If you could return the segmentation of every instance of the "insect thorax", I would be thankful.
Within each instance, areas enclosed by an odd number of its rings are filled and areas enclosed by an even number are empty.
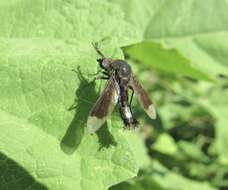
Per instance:
[[[129,79],[130,81],[131,73],[132,73],[130,65],[125,62],[126,61],[120,60],[115,60],[113,63],[113,69],[114,69],[116,73],[116,77],[119,79],[117,80],[124,83],[128,83]]]

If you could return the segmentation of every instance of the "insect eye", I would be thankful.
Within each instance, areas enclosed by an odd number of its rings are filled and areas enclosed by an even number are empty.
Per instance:
[[[99,62],[100,67],[102,67],[103,69],[103,64],[102,63],[104,59],[97,59],[98,64]]]
[[[97,59],[97,60],[102,68],[106,69],[110,67],[110,60],[106,58],[102,58],[104,59]]]
[[[102,63],[103,59],[97,59],[97,62]]]

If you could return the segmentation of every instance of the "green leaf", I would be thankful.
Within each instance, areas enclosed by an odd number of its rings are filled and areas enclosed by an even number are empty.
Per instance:
[[[0,14],[1,20],[0,36],[8,38],[20,38],[24,39],[41,37],[42,38],[52,38],[65,40],[69,43],[81,44],[81,42],[89,43],[100,40],[104,38],[111,38],[112,41],[116,42],[116,46],[122,45],[126,45],[135,41],[137,41],[137,34],[132,25],[123,20],[123,12],[116,6],[110,3],[101,2],[97,0],[80,1],[68,0],[50,1],[52,0],[33,2],[25,0],[19,1],[21,2],[15,1],[1,2],[0,6],[1,10]]]
[[[189,61],[179,54],[177,51],[173,50],[166,50],[158,44],[157,44],[150,42],[145,42],[131,46],[127,48],[126,49],[127,54],[132,58],[140,61],[144,63],[150,67],[163,71],[176,74],[179,75],[189,76],[194,78],[199,79],[209,80],[211,78],[207,74],[202,72],[196,68],[192,67]]]
[[[211,34],[207,35],[197,36],[191,39],[169,40],[165,42],[167,47],[172,48],[176,48],[179,53],[186,58],[191,62],[192,67],[196,68],[201,71],[210,75],[215,77],[219,75],[219,74],[228,75],[227,61],[227,57],[228,47],[224,44],[228,44],[225,42],[227,41],[228,33],[214,33],[216,34]]]
[[[168,173],[164,175],[166,176],[158,175],[154,176],[155,181],[156,181],[161,184],[162,184],[163,187],[171,189],[177,189],[184,190],[195,189],[210,190],[214,190],[216,189],[212,187],[206,182],[199,182],[185,178],[173,172],[166,172]]]
[[[196,147],[198,146],[194,144],[186,141],[179,141],[177,144],[179,149],[187,156],[190,158],[194,159],[198,161],[207,162],[209,161],[208,157],[203,153],[199,147]]]
[[[125,13],[125,19],[129,21],[134,24],[137,30],[143,35],[145,39],[156,39],[179,38],[192,37],[196,35],[208,34],[220,32],[228,30],[228,5],[226,0],[220,0],[219,2],[212,0],[208,0],[206,4],[202,1],[192,0],[186,0],[181,2],[177,0],[144,0],[140,1],[134,0],[130,1],[122,0],[114,0],[110,1],[119,5]]]
[[[115,56],[121,58],[122,54],[119,49],[114,48],[135,42],[137,36],[131,24],[123,20],[123,14],[118,7],[110,3],[101,2],[97,0],[79,1],[64,0],[54,1],[49,0],[32,2],[25,0],[20,1],[9,1],[0,3],[0,89],[0,153],[6,157],[2,160],[11,159],[15,166],[13,170],[6,170],[11,165],[0,162],[0,189],[17,189],[21,187],[31,189],[40,184],[40,188],[54,189],[103,190],[112,185],[137,175],[138,169],[142,165],[141,160],[146,160],[146,155],[143,144],[134,132],[123,130],[120,119],[110,121],[93,136],[89,135],[85,127],[85,123],[90,109],[98,96],[100,85],[90,81],[94,78],[88,75],[97,72],[98,66],[96,60],[98,56],[90,43],[105,38],[104,42],[99,45],[106,56]],[[71,71],[76,69],[76,73]],[[28,179],[28,184],[24,182]],[[15,171],[18,175],[14,176]]]
[[[108,189],[111,190],[141,190],[153,189],[158,190],[164,190],[166,189],[162,188],[160,184],[159,184],[150,177],[146,176],[143,176],[143,178],[141,178],[138,180],[134,182],[130,181],[128,182],[124,182],[110,188]]]
[[[170,135],[166,134],[160,134],[156,142],[153,144],[153,148],[158,151],[164,154],[173,155],[175,155],[177,152],[177,147],[174,140]]]
[[[227,14],[228,7],[228,3],[224,0],[220,0],[219,2],[212,0],[208,0],[206,4],[202,1],[192,0],[186,0],[181,2],[177,0],[170,1],[166,0],[153,16],[150,21],[147,27],[145,32],[145,36],[147,39],[156,38],[162,39],[167,38],[177,38],[190,37],[195,35],[199,35],[207,33],[214,33],[228,30],[228,12]]]
[[[188,179],[188,178],[183,177],[180,175],[172,171],[167,170],[165,167],[158,162],[154,162],[153,164],[153,168],[148,169],[148,175],[150,175],[154,181],[155,181],[163,187],[169,189],[178,189],[182,190],[195,189],[212,190],[214,190],[216,189],[212,187],[206,182],[200,182]]]
[[[212,0],[206,2],[195,0],[186,0],[181,2],[177,0],[170,1],[168,0],[145,0],[139,1],[135,0],[131,1],[121,0],[111,0],[115,3],[120,6],[125,13],[125,19],[133,24],[143,40],[150,41],[155,41],[161,43],[165,49],[176,49],[180,55],[186,59],[194,69],[208,74],[212,78],[216,77],[219,74],[223,74],[228,75],[228,70],[224,63],[227,63],[226,59],[228,50],[227,44],[228,16],[228,5],[226,0],[220,0],[219,2]],[[181,64],[184,61],[178,60]],[[155,53],[153,57],[157,57]]]
[[[227,137],[228,133],[227,127],[228,123],[228,106],[227,108],[228,103],[227,98],[228,94],[228,90],[223,88],[216,88],[210,95],[210,99],[202,101],[203,100],[199,100],[203,106],[204,105],[214,116],[216,121],[215,124],[215,131],[216,137],[215,146],[220,159],[221,163],[228,165],[228,150],[227,152],[228,141]]]
[[[135,182],[130,181],[119,184],[109,189],[112,190],[122,190],[126,189],[135,190],[145,190],[149,189],[164,190],[162,189],[169,190],[187,190],[191,189],[193,190],[197,189],[210,190],[214,190],[216,189],[212,187],[206,182],[200,182],[193,180],[188,179],[174,172],[168,170],[162,165],[158,162],[154,161],[152,165],[153,166],[147,167],[146,171],[141,174],[139,180],[135,180]]]
[[[102,148],[100,136],[92,136],[86,133],[82,140],[80,145],[75,153],[70,155],[65,153],[61,150],[59,140],[53,136],[38,128],[33,124],[24,119],[19,118],[5,112],[1,112],[1,123],[0,127],[1,131],[0,136],[1,140],[0,149],[2,151],[12,159],[28,171],[31,176],[50,189],[76,189],[104,189],[113,184],[128,178],[134,176],[137,171],[138,165],[131,147],[132,145],[125,139],[130,139],[133,141],[138,141],[131,132],[126,132],[117,128],[111,129],[112,125],[108,125],[117,144],[109,145],[109,148]],[[1,183],[12,174],[10,173],[2,173]],[[11,185],[10,183],[6,183],[3,189],[5,189]],[[22,182],[18,180],[18,183],[15,183],[15,189]],[[108,130],[100,131],[108,136]],[[137,149],[144,148],[139,143],[138,147],[133,147]],[[16,180],[24,177],[21,174]],[[108,144],[107,140],[106,142],[102,142]],[[28,184],[29,186],[33,184]]]

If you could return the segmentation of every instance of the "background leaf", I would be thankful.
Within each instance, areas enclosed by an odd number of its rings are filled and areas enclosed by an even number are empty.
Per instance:
[[[206,80],[210,80],[210,76],[203,72],[202,72],[196,68],[192,67],[189,61],[189,60],[186,59],[175,50],[166,50],[158,44],[157,44],[150,42],[142,42],[142,43],[131,46],[125,50],[128,55],[132,58],[142,62],[149,66],[150,67],[166,72],[172,73],[174,74],[188,76],[193,78]]]
[[[116,4],[125,12],[125,19],[134,25],[136,30],[141,34],[141,42],[124,48],[128,60],[134,64],[140,80],[144,82],[143,86],[147,89],[156,105],[158,114],[158,118],[154,123],[142,115],[144,120],[146,135],[146,143],[152,163],[159,161],[164,167],[164,171],[162,166],[157,168],[153,174],[153,168],[142,168],[139,177],[112,188],[116,189],[127,187],[130,189],[151,189],[143,185],[150,183],[152,188],[155,181],[158,185],[157,189],[163,188],[166,189],[227,189],[228,185],[227,174],[227,152],[225,148],[227,143],[227,139],[226,120],[228,111],[226,107],[228,103],[226,94],[227,88],[227,54],[228,50],[226,45],[227,35],[228,4],[225,0],[217,1],[209,0],[207,3],[194,0],[178,1],[158,0],[128,1],[111,0]]]
[[[133,23],[136,29],[141,35],[141,39],[147,41],[153,41],[161,43],[165,49],[174,49],[189,62],[190,66],[196,70],[206,73],[211,77],[215,77],[219,74],[227,75],[228,71],[223,61],[226,60],[226,53],[228,50],[224,42],[226,41],[227,37],[228,21],[227,23],[228,15],[228,3],[224,0],[218,1],[210,0],[206,3],[195,0],[186,0],[180,3],[178,0],[171,1],[165,0],[160,1],[156,0],[144,0],[140,2],[136,0],[130,1],[125,1],[113,0],[111,1],[119,5],[125,13],[125,19],[130,22]],[[158,57],[155,50],[152,56]],[[171,51],[166,51],[167,55],[169,55]],[[183,62],[181,58],[178,62]]]

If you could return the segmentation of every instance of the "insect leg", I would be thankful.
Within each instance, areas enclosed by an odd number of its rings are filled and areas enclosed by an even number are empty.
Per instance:
[[[111,78],[108,76],[99,76],[94,79],[96,80],[101,80],[99,79],[107,80]]]
[[[85,73],[81,73],[81,71],[78,71],[74,69],[71,70],[77,74],[77,75],[81,74],[82,75],[91,76],[95,76],[101,73],[103,73],[103,71],[102,70],[98,70],[96,73],[90,74],[86,73],[85,75]]]
[[[106,76],[109,77],[110,75],[108,72],[104,71],[101,72]]]
[[[108,72],[104,71],[102,71],[102,74],[104,75],[100,75],[94,78],[96,79],[93,80],[97,80],[102,79],[106,80],[110,79],[110,74]]]
[[[92,43],[92,45],[98,54],[103,58],[105,57],[103,53],[99,50],[98,46],[98,42],[94,42],[96,43]]]
[[[89,76],[95,76],[101,73],[106,76],[109,77],[111,75],[107,72],[102,70],[98,70],[96,73],[92,74],[86,74]]]
[[[131,106],[134,94],[134,89],[133,88],[129,86],[129,90],[130,88],[132,92],[130,100],[130,106]]]

